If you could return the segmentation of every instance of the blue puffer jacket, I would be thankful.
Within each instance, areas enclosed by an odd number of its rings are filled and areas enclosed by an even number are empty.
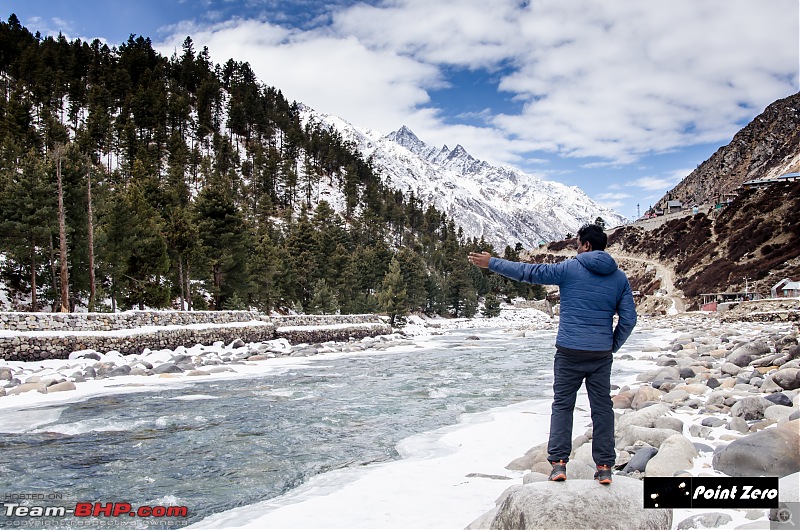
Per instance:
[[[630,335],[637,321],[635,305],[627,277],[618,267],[614,259],[606,251],[592,251],[579,254],[575,258],[556,264],[529,264],[491,258],[488,269],[514,280],[537,284],[559,285],[560,289],[560,320],[556,343],[558,349],[569,353],[606,354],[618,351]],[[613,316],[619,314],[617,326],[613,328]]]

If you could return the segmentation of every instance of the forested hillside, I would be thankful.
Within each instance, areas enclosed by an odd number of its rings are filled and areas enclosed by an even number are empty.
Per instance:
[[[469,250],[490,247],[481,241],[466,240],[454,221],[435,209],[383,186],[372,166],[336,133],[312,123],[301,123],[298,105],[256,77],[248,64],[232,60],[214,65],[206,48],[197,52],[188,36],[181,53],[166,59],[154,50],[148,38],[132,36],[118,47],[31,34],[13,14],[0,27],[0,265],[14,310],[113,310],[144,307],[232,309],[250,307],[265,310],[341,313],[384,311],[396,316],[411,311],[456,315],[473,315],[479,297],[491,292],[500,296],[529,295],[535,291],[481,273],[464,259]],[[319,197],[338,198],[335,206]]]

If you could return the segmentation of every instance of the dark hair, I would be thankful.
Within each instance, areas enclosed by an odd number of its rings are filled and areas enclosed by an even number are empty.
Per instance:
[[[584,224],[577,232],[579,243],[589,242],[593,250],[604,250],[607,243],[607,236],[602,228],[595,224]]]

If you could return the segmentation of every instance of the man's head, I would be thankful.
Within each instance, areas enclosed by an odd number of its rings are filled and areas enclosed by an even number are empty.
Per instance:
[[[604,250],[607,243],[607,236],[601,227],[595,224],[586,224],[579,229],[577,234],[578,238],[578,254],[583,252]]]

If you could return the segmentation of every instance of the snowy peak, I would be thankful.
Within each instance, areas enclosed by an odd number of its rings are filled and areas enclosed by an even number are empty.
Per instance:
[[[302,118],[336,130],[346,139],[351,140],[364,157],[371,160],[386,184],[407,194],[411,192],[424,204],[431,204],[455,220],[463,229],[466,237],[484,239],[500,252],[508,245],[513,248],[518,242],[529,249],[550,241],[562,240],[567,233],[576,233],[580,226],[601,217],[609,228],[625,222],[624,217],[596,203],[578,188],[544,180],[510,166],[496,166],[473,158],[461,144],[451,150],[445,145],[440,149],[430,146],[421,140],[406,126],[384,136],[372,131],[356,128],[340,118],[319,113],[303,106]]]
[[[427,149],[427,145],[422,142],[407,126],[403,125],[399,130],[390,133],[384,137],[406,148],[413,153],[419,153],[419,149]]]

